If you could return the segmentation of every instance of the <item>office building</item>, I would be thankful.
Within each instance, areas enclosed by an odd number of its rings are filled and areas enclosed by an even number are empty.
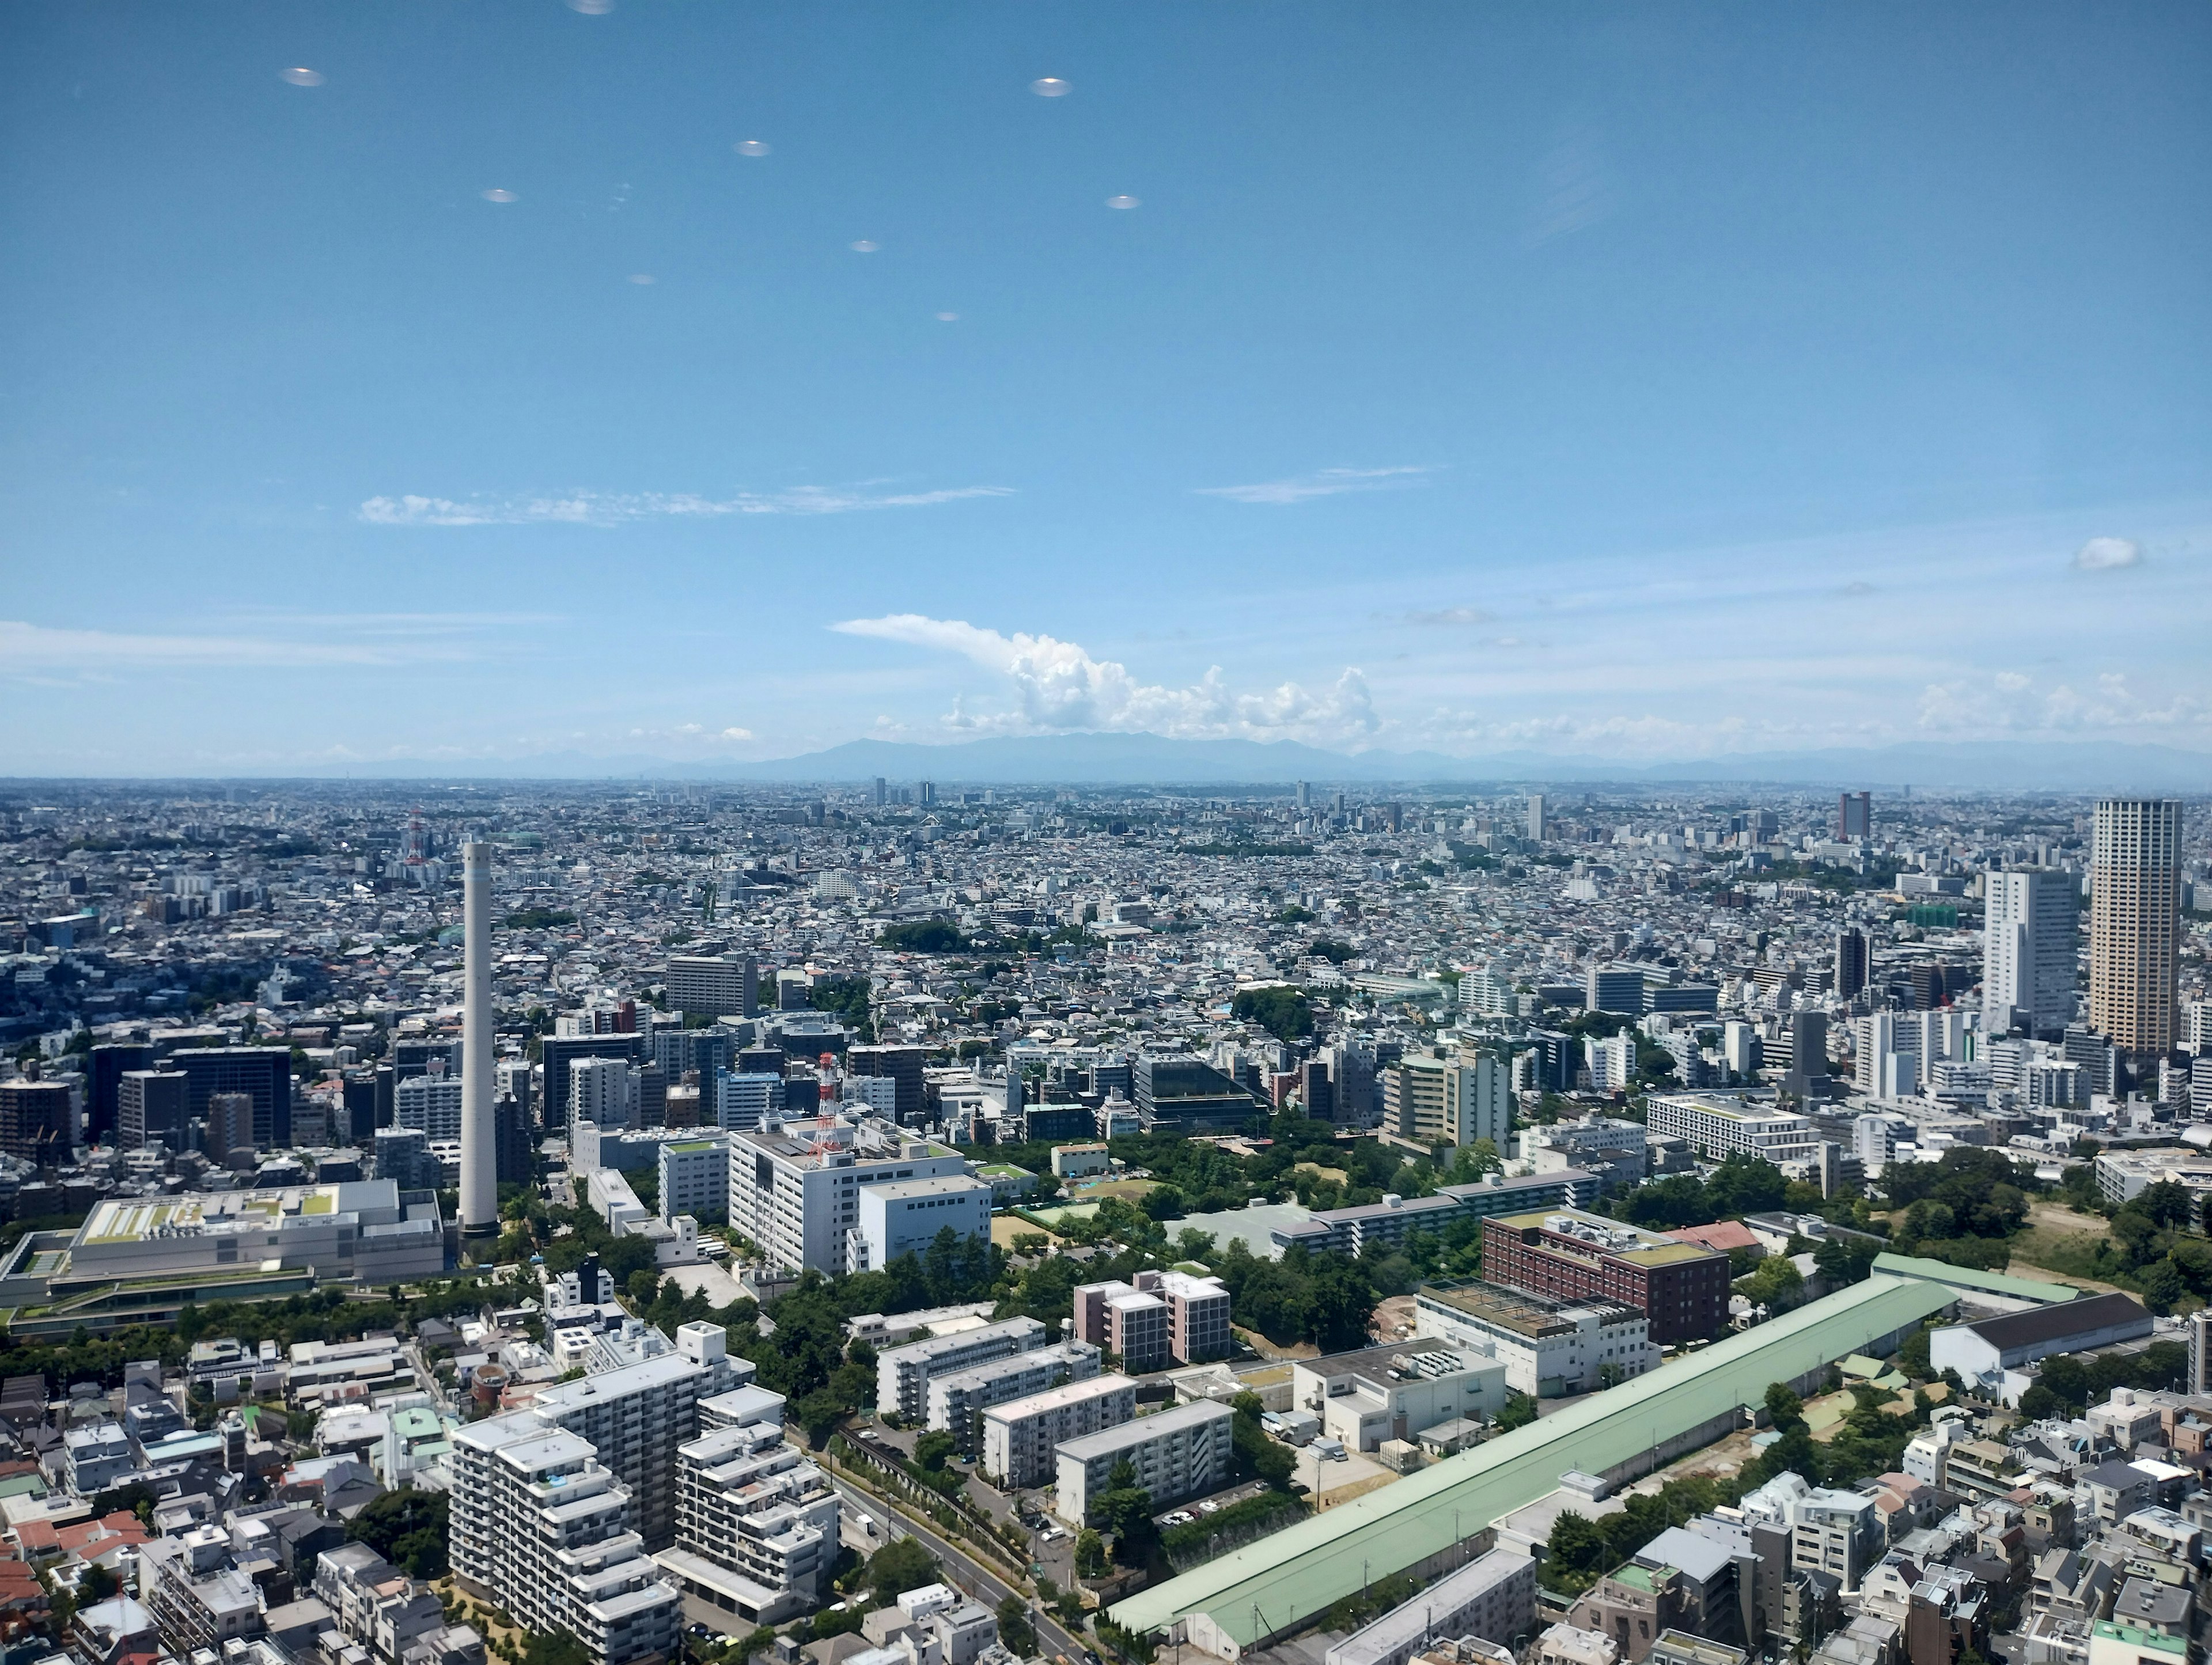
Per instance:
[[[1871,835],[1871,813],[1870,793],[1863,791],[1856,793],[1845,793],[1839,795],[1835,837],[1840,842],[1868,839]]]
[[[1589,1392],[1638,1376],[1661,1363],[1660,1349],[1649,1340],[1649,1319],[1640,1309],[1612,1301],[1553,1302],[1474,1279],[1446,1279],[1425,1284],[1415,1293],[1415,1334],[1443,1341],[1462,1352],[1492,1358],[1505,1367],[1508,1388],[1540,1399]]]
[[[954,1434],[964,1453],[975,1452],[980,1436],[977,1417],[988,1408],[1075,1381],[1087,1380],[1100,1374],[1102,1353],[1097,1346],[1080,1341],[1065,1341],[1014,1353],[959,1370],[933,1374],[927,1387],[926,1426]]]
[[[730,953],[711,956],[675,956],[669,960],[664,974],[665,999],[670,1008],[689,1016],[751,1018],[758,1012],[757,962],[749,955]]]
[[[631,1064],[620,1059],[589,1058],[576,1060],[568,1069],[568,1125],[587,1121],[605,1129],[641,1127],[640,1071]]]
[[[1508,1394],[1506,1365],[1488,1356],[1439,1346],[1432,1341],[1408,1340],[1291,1363],[1291,1398],[1294,1407],[1317,1416],[1322,1437],[1340,1441],[1346,1450],[1376,1451],[1385,1441],[1413,1441],[1427,1431],[1490,1421],[1503,1409]]]
[[[1072,1524],[1084,1524],[1097,1498],[1106,1490],[1115,1467],[1126,1461],[1136,1473],[1135,1485],[1149,1492],[1156,1508],[1227,1485],[1233,1473],[1233,1411],[1227,1406],[1202,1400],[1065,1442],[1057,1447],[1055,1514]]]
[[[1583,1066],[1587,1073],[1589,1091],[1599,1094],[1612,1094],[1624,1091],[1633,1079],[1637,1054],[1633,1036],[1626,1030],[1607,1037],[1587,1036],[1583,1038]]]
[[[434,1140],[458,1140],[463,1138],[465,1088],[463,1079],[434,1073],[403,1079],[396,1083],[394,1126],[419,1129]]]
[[[1827,1072],[1827,1016],[1822,1012],[1801,1008],[1789,1013],[1788,1030],[1790,1044],[1790,1066],[1782,1085],[1783,1091],[1802,1103],[1829,1097],[1831,1080]]]
[[[1856,927],[1848,927],[1836,935],[1833,969],[1833,988],[1838,1000],[1849,1000],[1866,987],[1869,971],[1869,945],[1865,933]]]
[[[139,1069],[125,1072],[118,1081],[118,1125],[115,1141],[124,1150],[136,1150],[156,1140],[173,1153],[187,1148],[187,1078],[180,1072]]]
[[[878,1405],[911,1420],[921,1420],[927,1412],[929,1383],[933,1376],[959,1372],[991,1361],[1044,1347],[1048,1336],[1044,1326],[1035,1319],[1022,1317],[937,1336],[878,1352]]]
[[[1135,1383],[1124,1375],[1110,1374],[1095,1376],[990,1407],[981,1413],[981,1469],[1002,1490],[1045,1486],[1054,1479],[1057,1448],[1063,1443],[1131,1422],[1135,1417]]]
[[[152,1070],[155,1066],[154,1048],[149,1043],[123,1043],[94,1044],[87,1060],[86,1140],[90,1145],[112,1145],[118,1143],[121,1077],[129,1072]]]
[[[67,1164],[74,1147],[76,1115],[71,1089],[66,1083],[32,1080],[0,1084],[0,1152],[45,1167]]]
[[[738,1037],[732,1030],[719,1026],[699,1029],[656,1028],[648,1036],[651,1060],[659,1066],[665,1079],[671,1085],[681,1083],[688,1074],[695,1074],[702,1084],[711,1083],[718,1074],[734,1066]]]
[[[859,1208],[854,1237],[857,1251],[850,1255],[853,1270],[879,1269],[902,1255],[926,1252],[940,1232],[948,1230],[962,1239],[988,1236],[994,1193],[990,1182],[969,1173],[947,1174],[861,1185],[858,1189]]]
[[[1683,1139],[1694,1152],[1715,1162],[1735,1154],[1756,1157],[1778,1167],[1813,1160],[1819,1137],[1808,1118],[1741,1098],[1704,1094],[1653,1094],[1646,1101],[1646,1124],[1651,1134]]]
[[[712,1079],[711,1123],[726,1132],[757,1131],[770,1118],[780,1119],[786,1109],[787,1083],[780,1069],[775,1072],[723,1070],[712,1078],[702,1077],[702,1085]]]
[[[1504,1060],[1488,1054],[1463,1054],[1450,1060],[1431,1054],[1409,1054],[1383,1072],[1384,1127],[1399,1137],[1426,1145],[1464,1146],[1486,1138],[1502,1152],[1507,1148],[1511,1112],[1510,1068]]]
[[[971,1167],[957,1152],[925,1140],[905,1138],[882,1122],[825,1115],[786,1124],[773,1121],[759,1129],[731,1133],[727,1222],[758,1245],[770,1265],[835,1273],[851,1271],[869,1254],[860,1231],[860,1192],[868,1186],[969,1175]]]
[[[685,1214],[702,1219],[721,1216],[728,1206],[729,1139],[708,1133],[702,1136],[659,1141],[657,1155],[660,1218],[666,1222]]]
[[[291,1143],[292,1066],[289,1048],[179,1048],[165,1060],[165,1068],[185,1074],[187,1121],[205,1121],[208,1097],[215,1092],[246,1092],[254,1103],[254,1143],[258,1148],[288,1148]]]
[[[459,1429],[453,1438],[448,1554],[459,1588],[507,1613],[527,1632],[567,1632],[599,1665],[626,1665],[632,1661],[674,1655],[680,1638],[682,1596],[660,1577],[633,1523],[634,1492],[599,1461],[595,1443],[574,1432],[549,1425],[535,1411],[526,1409]]]
[[[572,1064],[586,1059],[617,1059],[635,1064],[645,1060],[647,1036],[635,1033],[611,1033],[593,1035],[544,1036],[540,1040],[543,1085],[539,1117],[549,1133],[564,1131],[569,1122],[573,1097],[569,1078]]]
[[[1532,842],[1544,842],[1549,836],[1545,795],[1531,793],[1528,798],[1525,825],[1527,837]]]
[[[1141,1126],[1146,1130],[1213,1133],[1240,1131],[1261,1109],[1260,1101],[1247,1086],[1192,1055],[1145,1055],[1135,1060],[1132,1068],[1134,1103]]]
[[[1719,1334],[1727,1322],[1730,1268],[1727,1255],[1597,1216],[1564,1210],[1485,1218],[1481,1262],[1486,1280],[1569,1304],[1602,1300],[1637,1308],[1649,1319],[1648,1340],[1662,1347]]]
[[[2079,957],[2079,892],[2074,877],[2059,871],[2030,870],[1990,873],[1986,876],[1983,1008],[1985,1030],[1993,1036],[2014,1031],[2038,1037],[2056,1038],[2075,1018]]]
[[[918,1047],[883,1044],[856,1044],[847,1048],[844,1065],[849,1075],[890,1078],[896,1085],[896,1121],[902,1126],[915,1126],[922,1120],[925,1101],[923,1067],[924,1050]]]
[[[2176,1047],[2181,867],[2181,805],[2177,799],[2112,799],[2098,801],[2093,832],[2089,1024],[2139,1062],[2164,1056]]]
[[[231,1164],[234,1158],[244,1158],[248,1167],[254,1152],[252,1100],[244,1093],[216,1093],[210,1096],[206,1115],[199,1128],[199,1149],[217,1166]]]
[[[2185,1319],[2188,1354],[2184,1390],[2192,1397],[2212,1394],[2212,1309],[2200,1309]]]
[[[1644,975],[1641,968],[1605,964],[1591,964],[1585,973],[1584,1004],[1587,1010],[1632,1016],[1641,1016],[1645,1010]]]

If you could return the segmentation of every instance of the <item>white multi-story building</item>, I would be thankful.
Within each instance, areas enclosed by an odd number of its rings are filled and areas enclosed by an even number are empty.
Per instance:
[[[714,1124],[725,1131],[734,1132],[756,1130],[783,1114],[786,1097],[786,1078],[774,1073],[721,1071],[715,1075],[710,1095],[702,1092],[702,1114],[711,1109]]]
[[[1410,1054],[1383,1073],[1384,1127],[1399,1137],[1425,1144],[1447,1143],[1461,1147],[1486,1137],[1504,1151],[1510,1122],[1510,1073],[1508,1063],[1490,1055],[1468,1054],[1449,1059],[1431,1054]]]
[[[1411,1441],[1425,1431],[1461,1422],[1486,1423],[1503,1409],[1508,1395],[1506,1366],[1492,1358],[1416,1340],[1292,1363],[1291,1392],[1294,1407],[1318,1416],[1323,1436],[1341,1441],[1346,1449],[1373,1452],[1389,1440]]]
[[[433,1140],[459,1139],[461,1136],[463,1083],[460,1076],[439,1073],[414,1076],[398,1081],[394,1089],[394,1126],[421,1130]]]
[[[636,1067],[625,1060],[614,1058],[583,1058],[568,1064],[568,1109],[570,1122],[588,1121],[602,1127],[626,1127],[639,1125],[640,1085]]]
[[[1693,1149],[1715,1160],[1740,1153],[1761,1158],[1778,1167],[1816,1159],[1819,1139],[1808,1118],[1741,1099],[1700,1094],[1652,1095],[1647,1101],[1647,1127],[1653,1134],[1681,1138]]]
[[[462,1589],[510,1614],[526,1632],[567,1631],[602,1665],[618,1665],[653,1655],[672,1655],[679,1640],[681,1597],[662,1577],[630,1522],[631,1492],[600,1460],[593,1442],[525,1410],[471,1424],[455,1433],[453,1446],[449,1548],[453,1570]]]
[[[728,1205],[729,1140],[716,1133],[707,1133],[696,1138],[661,1142],[659,1153],[659,1213],[665,1222],[683,1215],[702,1218],[720,1213]]]
[[[759,1245],[769,1265],[836,1273],[852,1271],[866,1250],[860,1233],[860,1192],[866,1186],[972,1174],[970,1164],[950,1148],[907,1136],[901,1129],[874,1120],[826,1115],[787,1121],[772,1121],[757,1131],[734,1133],[730,1146],[727,1222]]]
[[[934,1376],[964,1371],[989,1362],[1045,1347],[1048,1334],[1042,1323],[1025,1316],[886,1349],[878,1354],[878,1405],[914,1421],[922,1419],[928,1410],[928,1386]]]
[[[1982,1007],[1988,1032],[1999,1035],[2016,1027],[2034,1036],[2057,1037],[2076,1016],[2080,952],[2078,880],[2060,871],[2033,870],[1987,874],[1985,881],[1985,933]]]
[[[1633,1074],[1636,1057],[1633,1036],[1626,1030],[1609,1037],[1584,1036],[1584,1066],[1589,1073],[1590,1091],[1597,1093],[1610,1093],[1626,1089]]]
[[[726,1334],[720,1326],[698,1322],[683,1326],[677,1334],[676,1352],[606,1370],[541,1390],[531,1409],[544,1423],[574,1432],[592,1442],[605,1465],[620,1478],[636,1500],[632,1524],[649,1550],[672,1542],[675,1532],[674,1480],[678,1448],[698,1435],[698,1400],[724,1393],[751,1377],[752,1363],[727,1356]]]
[[[1057,1447],[1067,1442],[1132,1421],[1135,1415],[1135,1382],[1123,1376],[1108,1373],[993,1406],[981,1413],[981,1468],[1001,1489],[1043,1486],[1054,1479]]]
[[[1234,1413],[1227,1405],[1200,1401],[1063,1443],[1057,1449],[1054,1512],[1071,1523],[1085,1522],[1092,1502],[1103,1492],[1116,1464],[1127,1460],[1135,1472],[1137,1486],[1149,1492],[1157,1506],[1218,1488],[1227,1482],[1232,1472]]]
[[[859,1214],[848,1263],[854,1271],[883,1267],[899,1256],[927,1250],[940,1231],[950,1228],[960,1238],[988,1235],[994,1191],[989,1182],[963,1172],[860,1186]]]
[[[932,1375],[927,1388],[927,1426],[955,1434],[963,1452],[976,1449],[978,1414],[994,1405],[1036,1394],[1064,1382],[1088,1379],[1100,1373],[1102,1356],[1099,1348],[1081,1341],[1067,1341],[1010,1355],[961,1370]]]
[[[679,1447],[675,1476],[678,1543],[653,1559],[683,1589],[687,1619],[726,1634],[744,1634],[758,1626],[773,1624],[818,1603],[839,1548],[839,1501],[817,1467],[784,1441],[779,1407],[773,1418],[711,1430]]]
[[[1741,1498],[1739,1507],[1751,1522],[1789,1528],[1792,1537],[1792,1563],[1795,1567],[1822,1571],[1836,1578],[1845,1594],[1856,1594],[1866,1571],[1881,1557],[1885,1531],[1873,1496],[1857,1492],[1813,1486],[1795,1473],[1784,1473]]]
[[[1504,1364],[1507,1388],[1537,1398],[1586,1392],[1637,1377],[1661,1363],[1661,1350],[1648,1340],[1649,1317],[1637,1308],[1607,1301],[1561,1304],[1470,1279],[1426,1283],[1416,1292],[1415,1334]]]
[[[1402,1665],[1429,1650],[1432,1638],[1474,1637],[1510,1648],[1534,1631],[1537,1593],[1536,1563],[1533,1557],[1509,1548],[1494,1548],[1462,1566],[1332,1647],[1324,1654],[1324,1665]]]

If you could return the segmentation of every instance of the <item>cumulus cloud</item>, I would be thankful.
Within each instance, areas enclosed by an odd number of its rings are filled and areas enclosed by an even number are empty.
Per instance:
[[[970,732],[1007,733],[1073,731],[1149,732],[1176,738],[1296,738],[1350,744],[1371,738],[1381,726],[1362,672],[1347,667],[1328,688],[1316,692],[1291,681],[1259,692],[1239,693],[1228,686],[1218,667],[1212,667],[1197,684],[1181,689],[1140,683],[1119,662],[1096,659],[1078,644],[1041,635],[1006,634],[959,621],[902,614],[841,622],[830,628],[844,634],[896,641],[959,655],[1006,679],[1015,702],[1011,709],[977,714],[956,704],[945,726]]]
[[[2125,673],[2102,673],[2081,689],[2064,681],[2039,690],[2032,678],[2017,672],[1998,672],[1984,682],[1969,677],[1926,685],[1918,701],[1917,722],[1921,729],[1968,733],[2051,734],[2212,729],[2212,705],[2178,690],[2147,699],[2132,690]]]
[[[1258,483],[1196,489],[1195,495],[1215,496],[1249,504],[1287,505],[1345,493],[1398,489],[1415,484],[1432,471],[1426,466],[1406,465],[1369,469],[1328,468],[1304,476]]]
[[[743,493],[722,499],[689,494],[605,494],[584,492],[538,497],[451,499],[413,495],[374,496],[361,503],[358,517],[368,524],[398,526],[459,526],[550,524],[609,526],[655,518],[711,519],[736,515],[823,515],[898,507],[924,507],[973,498],[1013,495],[1012,487],[975,486],[918,492],[884,493],[861,487],[845,489],[802,487],[771,494]]]
[[[2080,571],[2100,572],[2131,568],[2141,564],[2143,556],[2141,546],[2134,541],[2116,537],[2100,536],[2088,539],[2077,551],[2072,563]]]

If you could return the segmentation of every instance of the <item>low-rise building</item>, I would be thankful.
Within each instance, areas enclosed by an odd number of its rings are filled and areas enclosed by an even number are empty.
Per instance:
[[[1423,1431],[1461,1419],[1479,1422],[1491,1420],[1503,1408],[1508,1391],[1506,1365],[1494,1359],[1417,1340],[1292,1364],[1292,1405],[1319,1418],[1322,1437],[1340,1440],[1348,1450],[1376,1451],[1385,1441],[1411,1441]]]
[[[1083,1524],[1117,1463],[1127,1461],[1135,1471],[1137,1485],[1150,1493],[1154,1504],[1161,1506],[1224,1486],[1232,1473],[1234,1412],[1224,1405],[1200,1402],[1182,1406],[1061,1443],[1056,1451],[1056,1514],[1072,1523]]]
[[[981,1412],[993,1406],[1100,1373],[1101,1350],[1083,1341],[1067,1341],[1013,1354],[963,1370],[933,1376],[928,1384],[926,1423],[930,1429],[953,1433],[963,1452],[974,1453],[981,1437],[977,1419]]]
[[[1132,1421],[1135,1415],[1135,1383],[1124,1375],[1110,1374],[1077,1381],[991,1407],[981,1413],[982,1470],[1001,1490],[1043,1486],[1054,1479],[1057,1448],[1065,1443]]]
[[[1534,1629],[1537,1565],[1532,1556],[1498,1547],[1481,1554],[1328,1650],[1323,1665],[1407,1665],[1437,1637],[1475,1637],[1510,1648],[1527,1640]]]
[[[1040,1322],[1026,1316],[920,1340],[879,1352],[877,1404],[883,1409],[919,1422],[928,1410],[927,1386],[934,1376],[951,1374],[1017,1353],[1045,1346],[1048,1332]]]
[[[1649,1320],[1639,1309],[1613,1302],[1558,1303],[1474,1279],[1436,1280],[1422,1285],[1415,1297],[1415,1334],[1494,1359],[1506,1367],[1508,1388],[1540,1398],[1577,1394],[1638,1377],[1660,1362],[1660,1351],[1649,1340]]]

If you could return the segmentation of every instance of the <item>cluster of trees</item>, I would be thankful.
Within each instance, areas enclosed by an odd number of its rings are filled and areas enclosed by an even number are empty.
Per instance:
[[[1549,1536],[1540,1578],[1547,1589],[1562,1595],[1577,1595],[1592,1587],[1598,1579],[1630,1559],[1664,1530],[1718,1507],[1734,1505],[1744,1489],[1739,1480],[1695,1476],[1666,1482],[1657,1494],[1628,1493],[1623,1511],[1592,1520],[1570,1510],[1559,1516]]]
[[[1936,1164],[1889,1164],[1884,1167],[1881,1185],[1892,1207],[1891,1236],[1899,1252],[1989,1269],[2001,1269],[2009,1260],[2008,1239],[2027,1224],[2029,1192],[2042,1188],[2030,1164],[2018,1163],[2000,1151],[1984,1147],[1954,1146]]]
[[[1902,1416],[1887,1408],[1888,1396],[1881,1390],[1861,1383],[1850,1389],[1854,1404],[1841,1429],[1826,1442],[1813,1441],[1800,1397],[1782,1382],[1768,1388],[1764,1401],[1771,1427],[1782,1436],[1741,1473],[1742,1486],[1748,1490],[1785,1471],[1793,1471],[1815,1484],[1842,1486],[1871,1474],[1896,1472],[1901,1462],[1905,1448],[1918,1428],[1925,1425],[1935,1406],[1924,1391],[1915,1392],[1911,1416]]]
[[[1238,992],[1231,1002],[1231,1015],[1239,1021],[1255,1022],[1282,1042],[1293,1042],[1312,1032],[1314,1023],[1311,1004],[1304,989],[1279,985]]]
[[[1212,1270],[1230,1290],[1235,1321],[1281,1346],[1310,1340],[1328,1352],[1364,1345],[1372,1312],[1380,1297],[1371,1280],[1370,1262],[1337,1255],[1313,1255],[1302,1244],[1294,1244],[1275,1261],[1254,1256],[1237,1241],[1212,1261]]]
[[[347,1525],[348,1540],[364,1542],[411,1577],[426,1581],[442,1577],[447,1571],[448,1494],[407,1486],[383,1493],[359,1512]]]
[[[2187,1367],[2187,1348],[2182,1342],[2154,1342],[2133,1356],[2107,1354],[2052,1356],[2043,1361],[2038,1382],[2023,1395],[2020,1408],[2032,1419],[2079,1413],[2090,1404],[2106,1401],[2113,1388],[2121,1386],[2156,1390],[2180,1389]]]
[[[2212,1243],[2191,1230],[2193,1224],[2212,1232],[2212,1208],[2199,1215],[2185,1188],[2173,1182],[2161,1182],[2116,1205],[2101,1198],[2082,1199],[2080,1204],[2106,1213],[2111,1221],[2106,1233],[2067,1238],[2044,1256],[2045,1262],[2061,1273],[2095,1279],[2136,1291],[2154,1311],[2167,1313],[2190,1295],[2212,1299]],[[2087,1172],[2087,1164],[2069,1176]]]
[[[878,939],[878,945],[895,951],[938,954],[962,951],[970,945],[967,936],[950,922],[932,920],[908,921],[887,927]]]
[[[1662,1231],[1711,1224],[1722,1219],[1782,1209],[1790,1200],[1790,1185],[1779,1169],[1760,1158],[1737,1153],[1730,1155],[1705,1180],[1692,1175],[1674,1175],[1643,1185],[1616,1201],[1613,1211],[1620,1218],[1644,1229]]]
[[[810,992],[810,1003],[814,1009],[834,1015],[865,1044],[872,1044],[876,1039],[870,1004],[872,981],[866,977],[830,977],[817,982]]]

